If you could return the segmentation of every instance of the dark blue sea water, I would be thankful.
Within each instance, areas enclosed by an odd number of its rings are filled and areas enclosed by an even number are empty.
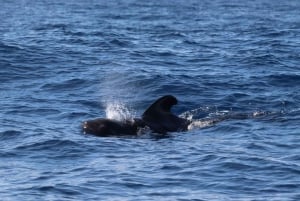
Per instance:
[[[219,200],[300,200],[300,1],[262,0],[247,1],[231,0],[174,0],[149,0],[145,1],[133,0],[74,0],[38,1],[22,0],[18,1],[2,0],[0,8],[0,96],[0,199],[4,201],[21,200]],[[84,134],[80,126],[85,120],[100,117],[118,118],[129,115],[139,117],[154,100],[166,94],[177,96],[179,103],[174,108],[174,113],[197,120],[236,114],[244,114],[250,118],[234,118],[211,125],[196,126],[187,132],[171,133],[166,136],[147,134],[132,138],[124,137],[112,137],[102,138]]]

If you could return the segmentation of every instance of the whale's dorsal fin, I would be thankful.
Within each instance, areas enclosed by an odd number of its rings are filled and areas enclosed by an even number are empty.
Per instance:
[[[164,96],[155,101],[143,114],[143,116],[157,114],[162,112],[169,113],[171,112],[171,108],[172,106],[177,104],[177,100],[174,96],[170,95],[165,95],[167,96]]]
[[[157,100],[144,112],[142,116],[142,120],[153,130],[156,132],[161,133],[171,132],[185,130],[187,129],[188,121],[173,114],[172,114],[171,110],[172,106],[177,104],[177,100],[174,96],[170,95],[167,95],[162,97]]]

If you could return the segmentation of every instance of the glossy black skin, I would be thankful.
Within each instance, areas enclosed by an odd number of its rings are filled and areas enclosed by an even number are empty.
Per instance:
[[[97,118],[99,119],[89,120],[85,122],[84,121],[83,128],[84,132],[90,134],[103,137],[110,136],[114,136],[133,135],[137,135],[139,127],[140,128],[142,128],[146,126],[141,119],[127,120],[123,122],[109,119],[101,118]]]
[[[153,103],[143,114],[141,119],[137,118],[132,120],[118,121],[109,119],[101,118],[84,122],[83,127],[84,132],[87,133],[103,137],[112,136],[137,135],[138,131],[143,128],[148,127],[155,133],[166,134],[167,132],[171,132],[186,131],[190,122],[171,113],[171,107],[177,104],[177,100],[174,96],[168,95],[162,97]]]

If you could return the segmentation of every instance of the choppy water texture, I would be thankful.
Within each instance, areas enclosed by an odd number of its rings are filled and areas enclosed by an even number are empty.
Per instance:
[[[0,9],[0,91],[1,95],[0,142],[0,200],[281,200],[300,200],[300,93],[300,1],[259,0],[249,1],[218,0],[214,1],[180,0],[140,1],[136,0],[92,1],[78,0],[62,1],[9,1],[3,0]],[[179,99],[179,103],[174,109],[175,113],[202,120],[209,117],[234,113],[249,114],[265,114],[256,118],[231,119],[203,128],[196,127],[187,132],[170,134],[164,137],[153,134],[140,136],[136,138],[100,138],[83,134],[79,126],[84,120],[107,116],[139,116],[147,106],[159,97],[170,93]]]

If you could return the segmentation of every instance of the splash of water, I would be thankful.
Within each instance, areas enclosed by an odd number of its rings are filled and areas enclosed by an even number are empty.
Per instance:
[[[106,110],[105,108],[106,116],[109,119],[119,120],[117,121],[131,120],[133,119],[133,115],[128,108],[128,107],[125,106],[125,104],[118,102],[108,102],[106,105]]]

